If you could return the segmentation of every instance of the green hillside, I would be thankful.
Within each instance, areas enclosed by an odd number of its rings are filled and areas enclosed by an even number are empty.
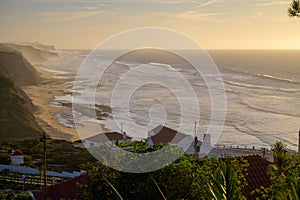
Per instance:
[[[37,70],[25,59],[21,53],[2,44],[0,44],[0,63],[2,63],[0,67],[0,72],[7,72],[5,73],[6,75],[8,71],[9,77],[13,80],[15,84],[19,86],[30,85],[38,84],[41,80],[41,79]],[[7,69],[2,69],[5,68]]]
[[[38,137],[41,133],[41,129],[32,113],[34,108],[34,107],[30,99],[20,87],[22,85],[26,85],[35,84],[38,82],[39,76],[37,72],[34,67],[29,64],[20,53],[5,47],[0,46],[0,144],[4,141],[9,141],[18,139],[33,138]]]
[[[33,115],[31,110],[31,106],[22,96],[8,76],[0,73],[0,142],[21,139],[38,137],[41,132],[41,128],[37,123]]]

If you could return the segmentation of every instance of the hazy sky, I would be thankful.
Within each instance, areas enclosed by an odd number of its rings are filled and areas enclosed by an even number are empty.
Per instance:
[[[36,41],[48,44],[53,44],[58,48],[66,48],[85,49],[92,48],[107,38],[122,31],[134,28],[155,26],[177,30],[193,38],[206,48],[231,49],[290,49],[300,49],[300,20],[288,17],[287,10],[291,0],[166,0],[45,0],[0,0],[0,42],[11,42]]]

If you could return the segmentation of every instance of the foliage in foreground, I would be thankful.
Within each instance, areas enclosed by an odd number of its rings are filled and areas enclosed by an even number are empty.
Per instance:
[[[199,160],[195,160],[192,155],[183,154],[178,160],[157,171],[149,173],[142,173],[138,174],[121,172],[102,165],[99,165],[89,172],[89,181],[88,185],[84,186],[84,195],[79,199],[213,199],[213,192],[218,192],[210,189],[218,186],[230,185],[233,187],[227,188],[225,186],[225,191],[217,191],[220,192],[225,192],[226,199],[245,199],[242,193],[244,188],[247,184],[245,179],[247,163],[242,159],[227,158],[223,159],[214,158]],[[219,181],[220,177],[225,177],[225,180]],[[227,172],[222,175],[223,171]]]
[[[283,199],[294,200],[300,200],[300,155],[289,155],[287,152],[285,147],[282,142],[276,142],[274,146],[274,164],[270,165],[269,172],[272,185],[268,188],[262,188],[256,192],[263,194],[261,195],[265,199],[270,199],[279,200]]]
[[[292,0],[291,4],[288,10],[289,16],[291,17],[295,17],[299,18],[300,16],[300,0]]]
[[[4,199],[17,200],[32,200],[32,198],[30,194],[26,192],[27,193],[15,194],[9,194],[0,192],[0,199]]]

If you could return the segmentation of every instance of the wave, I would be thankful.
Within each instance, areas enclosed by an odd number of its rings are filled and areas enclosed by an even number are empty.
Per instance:
[[[300,84],[300,82],[298,81],[287,78],[276,76],[268,74],[254,73],[247,71],[241,71],[232,69],[227,67],[223,67],[229,73],[244,74],[253,76],[262,78],[266,79],[270,79],[278,81],[287,82],[287,83]]]
[[[264,86],[258,85],[254,85],[242,83],[231,81],[225,80],[227,81],[223,81],[226,83],[230,85],[241,87],[252,89],[262,89],[275,91],[279,91],[288,93],[292,93],[299,92],[300,90],[298,89],[291,89],[277,88]]]
[[[55,114],[55,118],[57,119],[59,123],[69,128],[83,127],[83,125],[81,124],[75,124],[73,117],[74,116],[70,113],[66,112],[61,112],[63,113],[57,113]]]
[[[282,115],[294,117],[300,117],[300,116],[288,113],[279,112],[274,110],[261,108],[253,105],[247,102],[244,101],[240,103],[245,106],[246,106],[251,109],[261,112],[270,113],[280,115]]]
[[[228,92],[236,94],[241,94],[241,93],[235,90],[229,89],[225,89],[226,92]]]
[[[294,83],[299,84],[299,82],[286,78],[281,77],[277,77],[272,75],[265,74],[253,73],[254,75],[265,78],[270,79],[281,81],[287,82],[290,83]]]

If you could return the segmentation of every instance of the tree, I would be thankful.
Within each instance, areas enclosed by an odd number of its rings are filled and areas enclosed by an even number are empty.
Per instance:
[[[10,164],[11,161],[10,156],[8,152],[4,150],[1,150],[0,153],[0,164]]]
[[[226,184],[234,183],[228,189],[226,194],[228,199],[243,199],[242,193],[246,182],[245,178],[246,172],[246,161],[242,159],[228,158],[221,159],[213,158],[199,160],[195,160],[192,155],[182,154],[176,161],[171,163],[159,170],[148,173],[128,173],[109,168],[100,164],[89,172],[89,181],[88,185],[84,187],[84,194],[80,199],[153,199],[212,199],[209,189],[209,184],[212,174],[222,173],[223,169],[228,169],[225,176]],[[135,150],[139,152],[144,152],[155,151],[161,148],[161,145],[156,146],[149,148],[142,142],[131,142],[133,143],[123,144],[125,146],[135,146]],[[115,159],[121,163],[127,164],[135,160],[126,160],[122,159],[122,154],[119,154]],[[170,148],[170,155],[177,149]],[[156,160],[151,163],[155,164]]]
[[[291,4],[288,10],[289,16],[294,17],[295,17],[299,18],[300,16],[300,0],[292,0]]]
[[[263,189],[257,192],[262,193],[262,197],[265,199],[276,199],[280,200],[281,199],[298,200],[300,196],[300,155],[291,155],[286,151],[285,147],[282,142],[276,142],[274,146],[274,164],[271,165],[269,169],[270,178],[272,185],[268,188],[261,188]]]
[[[246,184],[239,184],[239,179],[244,178],[245,174],[246,171],[242,170],[240,175],[238,172],[233,170],[237,168],[234,165],[235,160],[228,158],[226,158],[219,166],[215,173],[211,175],[211,179],[209,183],[209,189],[211,197],[211,199],[220,200],[232,200],[236,199],[238,200],[243,199],[247,199],[243,196],[242,192],[245,185]]]

